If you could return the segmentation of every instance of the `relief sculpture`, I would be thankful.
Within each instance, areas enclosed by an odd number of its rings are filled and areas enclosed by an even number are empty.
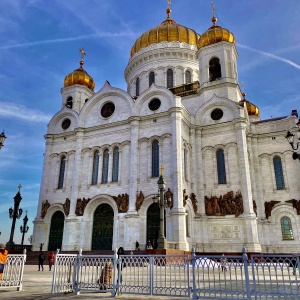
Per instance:
[[[235,215],[236,218],[244,212],[243,205],[243,200],[242,196],[240,192],[237,192],[235,196],[233,196],[233,192],[231,191],[224,195],[220,195],[220,197],[215,196],[209,197],[205,196],[205,205],[206,215],[211,216],[216,216]]]
[[[188,196],[186,192],[186,189],[184,189],[183,192],[183,204],[184,208],[186,205],[186,201],[188,198]]]
[[[169,187],[168,189],[165,193],[164,195],[164,199],[167,201],[167,205],[171,210],[173,206],[173,194],[170,189]]]
[[[197,202],[196,195],[193,193],[192,193],[190,198],[192,202],[194,212],[196,213],[198,208],[197,206]]]
[[[63,208],[66,216],[68,216],[70,212],[70,201],[67,197],[66,200],[64,204],[63,203]]]
[[[141,190],[139,194],[137,194],[136,199],[136,210],[138,211],[141,207],[143,203],[144,198],[145,198],[142,192]]]
[[[76,215],[79,216],[83,216],[84,212],[85,209],[90,200],[90,198],[87,199],[83,198],[83,200],[79,199],[77,199],[76,207],[75,212]]]
[[[265,202],[264,206],[265,204],[265,214],[267,219],[271,216],[271,212],[273,208],[275,205],[276,204],[281,202],[279,201],[275,201],[271,200],[273,201]]]
[[[297,212],[297,215],[300,215],[300,200],[299,200],[292,199],[284,202],[289,203],[290,203],[294,206],[292,207],[295,208]]]
[[[41,218],[44,219],[45,216],[49,207],[50,207],[50,204],[47,199],[46,200],[42,202],[41,214]]]
[[[120,213],[124,213],[128,211],[129,207],[129,198],[128,194],[125,193],[125,194],[120,195],[120,193],[117,197],[113,196],[112,197],[115,201],[117,205],[119,214]]]

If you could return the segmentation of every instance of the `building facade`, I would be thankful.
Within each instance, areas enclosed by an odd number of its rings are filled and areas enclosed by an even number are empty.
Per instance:
[[[171,11],[168,7],[166,20],[141,35],[133,45],[125,72],[127,91],[111,86],[108,82],[96,93],[94,80],[83,68],[84,49],[79,68],[66,76],[62,90],[62,107],[52,118],[45,136],[46,146],[38,209],[34,223],[33,244],[34,250],[38,250],[41,243],[49,250],[61,249],[66,251],[87,250],[111,250],[121,246],[126,250],[133,250],[137,241],[143,250],[149,241],[155,248],[159,232],[159,208],[152,200],[158,193],[157,181],[161,171],[166,182],[165,232],[169,249],[189,250],[194,246],[198,252],[240,252],[243,246],[250,252],[292,253],[300,251],[300,195],[298,179],[299,163],[292,158],[292,150],[285,138],[286,130],[296,130],[297,112],[293,111],[290,116],[261,121],[258,107],[250,102],[238,85],[237,54],[235,37],[230,31],[217,25],[217,19],[213,15],[211,27],[202,34],[176,23],[171,17]]]

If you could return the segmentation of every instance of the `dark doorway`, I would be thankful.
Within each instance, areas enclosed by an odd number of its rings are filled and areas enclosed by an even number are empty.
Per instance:
[[[154,203],[149,206],[147,213],[147,236],[146,245],[147,245],[149,241],[154,249],[158,248],[157,247],[157,241],[159,236],[160,222],[160,209],[158,203]],[[165,223],[165,236],[166,234],[166,221]]]
[[[106,204],[102,204],[97,207],[97,208],[94,214],[93,228],[92,241],[92,250],[112,250],[113,232],[113,224],[114,214],[113,210],[110,205]]]
[[[56,251],[57,249],[61,249],[63,236],[64,224],[64,216],[63,212],[59,211],[56,211],[53,215],[51,221],[49,237],[48,248],[49,251]]]

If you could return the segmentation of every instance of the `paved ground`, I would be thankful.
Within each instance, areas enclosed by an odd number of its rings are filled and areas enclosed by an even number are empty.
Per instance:
[[[0,299],[2,300],[11,299],[9,300],[18,299],[26,300],[53,299],[75,299],[79,300],[84,299],[114,299],[135,300],[139,299],[156,300],[162,299],[167,300],[167,299],[178,300],[185,300],[191,298],[175,297],[155,297],[151,296],[131,295],[119,295],[114,298],[110,293],[100,293],[95,294],[95,293],[75,295],[71,293],[72,294],[61,294],[55,295],[51,294],[52,275],[52,271],[50,272],[45,266],[44,271],[39,272],[37,266],[31,265],[25,265],[24,275],[23,280],[23,288],[21,291],[17,291],[16,288],[0,288]]]

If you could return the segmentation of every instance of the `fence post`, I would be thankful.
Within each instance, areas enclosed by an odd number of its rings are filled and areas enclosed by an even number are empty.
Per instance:
[[[54,288],[56,279],[57,267],[57,259],[60,249],[57,249],[56,252],[54,260],[54,267],[52,279],[52,284],[51,293],[53,294],[55,293]]]
[[[117,248],[116,248],[114,253],[113,260],[113,268],[114,266],[113,275],[112,291],[111,293],[113,298],[115,296],[118,290],[118,283],[116,282],[120,282],[116,280],[116,274],[118,267],[117,269],[118,263],[117,264],[118,259]],[[119,272],[118,275],[119,277]]]
[[[154,285],[154,258],[152,255],[149,257],[150,269],[150,295],[153,295]]]
[[[243,261],[245,277],[246,291],[247,295],[247,299],[250,300],[251,300],[251,295],[250,284],[248,268],[248,256],[246,252],[247,251],[245,247],[244,246],[242,250],[243,254]]]
[[[196,260],[195,249],[196,248],[192,247],[192,256],[191,260],[192,266],[192,274],[193,284],[192,289],[193,295],[192,299],[195,300],[199,299],[197,297],[196,278],[196,274],[195,267]],[[188,266],[189,268],[189,265]]]
[[[74,292],[77,296],[78,295],[80,294],[80,289],[79,285],[80,283],[80,276],[81,262],[82,252],[82,248],[80,248],[74,264],[74,276],[73,280]],[[71,268],[70,269],[71,271]]]
[[[17,289],[17,291],[21,291],[22,289],[23,283],[23,279],[24,267],[27,257],[26,253],[27,253],[26,247],[25,249],[24,247],[23,252],[24,255],[21,266],[20,275],[19,279],[20,285]]]

